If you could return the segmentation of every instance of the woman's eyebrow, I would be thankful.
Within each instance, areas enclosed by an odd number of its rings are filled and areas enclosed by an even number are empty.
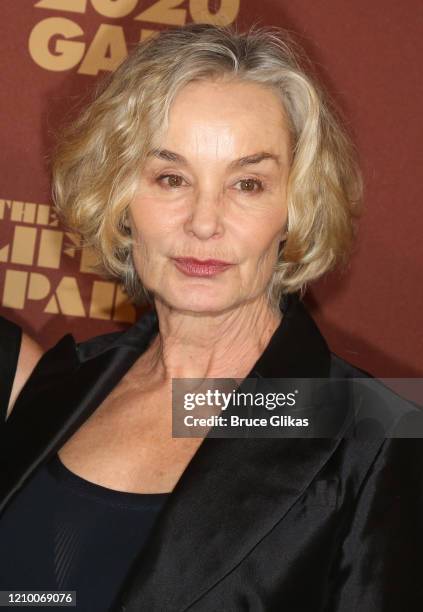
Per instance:
[[[165,149],[154,149],[148,152],[147,156],[154,156],[160,159],[171,161],[175,161],[179,163],[187,165],[188,163],[185,157],[175,152]]]
[[[267,159],[275,161],[278,166],[280,165],[280,159],[277,155],[264,151],[258,153],[243,157],[240,158],[231,162],[230,166],[233,167],[243,166],[251,164],[257,164],[264,160],[268,160]]]
[[[242,157],[233,161],[229,164],[231,168],[238,167],[242,167],[251,164],[257,164],[264,160],[270,159],[274,161],[279,167],[280,163],[280,157],[267,151],[263,151],[254,154]],[[162,160],[177,162],[183,165],[188,165],[188,162],[185,157],[175,152],[165,149],[153,149],[148,154],[148,156],[154,156]]]

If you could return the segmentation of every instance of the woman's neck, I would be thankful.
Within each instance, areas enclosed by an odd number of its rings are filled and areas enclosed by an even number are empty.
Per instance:
[[[145,361],[151,367],[150,374],[159,383],[168,382],[173,378],[242,378],[247,375],[264,350],[281,321],[282,313],[275,313],[269,306],[264,297],[260,297],[237,308],[215,315],[201,315],[177,311],[158,301],[156,305],[160,332],[144,355]]]

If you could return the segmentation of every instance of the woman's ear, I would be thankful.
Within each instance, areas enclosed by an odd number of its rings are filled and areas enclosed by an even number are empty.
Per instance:
[[[284,242],[287,240],[288,236],[288,219],[287,219],[282,230],[282,232],[280,238],[280,242]]]
[[[128,213],[125,213],[125,214],[122,219],[122,227],[124,231],[127,235],[131,235],[131,226]]]
[[[286,241],[288,237],[288,229],[284,229],[280,237],[278,254],[280,255],[284,248]]]
[[[288,237],[288,230],[286,226],[285,227],[280,236],[280,243],[285,243]]]

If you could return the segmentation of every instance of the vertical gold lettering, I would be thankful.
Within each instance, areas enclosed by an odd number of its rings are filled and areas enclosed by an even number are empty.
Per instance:
[[[60,310],[64,315],[84,317],[86,315],[77,282],[75,278],[64,276],[60,282],[55,292],[60,309]]]
[[[108,71],[114,70],[126,57],[128,53],[124,35],[123,28],[115,25],[101,24],[78,70],[78,74],[97,75],[101,70]]]
[[[39,225],[49,225],[50,206],[42,204],[38,204],[37,214],[37,218],[36,223]]]
[[[29,279],[28,293],[27,297],[31,300],[41,300],[45,299],[48,295],[50,291],[50,282],[48,278],[44,275],[35,272],[31,272]]]
[[[12,270],[7,270],[5,276],[5,280],[3,294],[2,305],[6,307],[17,309],[24,309],[25,298],[28,276],[27,272]]]
[[[21,222],[22,220],[23,215],[24,203],[19,201],[12,201],[12,206],[10,220],[14,222]]]
[[[36,64],[45,69],[52,71],[63,71],[71,69],[81,61],[85,51],[85,42],[72,40],[85,34],[78,24],[66,18],[60,17],[50,17],[36,24],[30,34],[28,44],[29,51],[32,58]],[[50,42],[55,38],[55,43],[52,49],[50,47]]]
[[[33,224],[35,223],[36,211],[36,205],[37,204],[25,202],[27,203],[24,203],[23,215],[23,219],[22,220],[24,223]]]
[[[31,203],[26,203],[19,201],[12,201],[12,209],[11,220],[15,222],[35,223],[36,205]]]
[[[33,264],[36,237],[37,233],[37,229],[33,227],[15,226],[14,235],[12,248],[11,261],[16,264],[31,265]]]
[[[58,314],[60,313],[57,301],[55,295],[52,295],[49,301],[44,310],[45,313]]]
[[[63,232],[55,230],[43,229],[41,231],[41,236],[37,262],[38,266],[57,269],[60,267],[60,263],[63,240]]]

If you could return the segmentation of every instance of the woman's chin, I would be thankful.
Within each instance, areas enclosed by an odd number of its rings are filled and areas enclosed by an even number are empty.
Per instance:
[[[210,290],[199,290],[195,287],[182,292],[177,291],[171,292],[167,295],[159,296],[159,299],[175,310],[186,312],[202,314],[215,314],[222,312],[235,305],[235,301],[234,296],[222,291]]]

